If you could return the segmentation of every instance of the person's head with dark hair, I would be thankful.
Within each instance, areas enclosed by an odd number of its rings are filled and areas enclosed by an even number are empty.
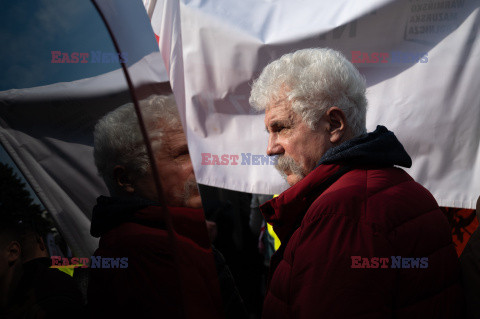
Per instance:
[[[48,223],[41,216],[37,215],[32,216],[18,217],[18,227],[21,235],[20,239],[20,243],[22,248],[22,262],[25,263],[34,259],[38,258],[49,257],[48,251],[44,242],[44,237],[48,231]]]
[[[22,251],[20,242],[21,240],[21,231],[17,220],[7,215],[0,209],[0,308],[6,306],[10,293],[18,280],[22,263],[22,259],[21,257]]]
[[[50,318],[61,312],[70,313],[80,317],[84,315],[82,295],[72,278],[66,274],[55,269],[50,269],[51,263],[42,238],[49,230],[50,225],[48,221],[44,220],[41,215],[14,211],[9,208],[0,206],[0,318]]]

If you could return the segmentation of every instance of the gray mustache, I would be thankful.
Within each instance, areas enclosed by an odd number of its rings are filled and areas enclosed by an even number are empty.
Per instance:
[[[285,172],[289,171],[294,174],[297,175],[301,176],[302,178],[306,176],[303,171],[301,166],[290,157],[283,155],[284,156],[279,156],[278,159],[277,163],[275,167],[280,173],[283,177],[285,180],[287,176]]]
[[[193,193],[198,193],[198,187],[197,183],[195,179],[189,179],[191,180],[187,180],[184,185],[184,191],[183,196],[181,196],[184,203],[186,203],[192,194]]]

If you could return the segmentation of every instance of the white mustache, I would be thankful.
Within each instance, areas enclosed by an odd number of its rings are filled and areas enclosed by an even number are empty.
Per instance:
[[[283,155],[284,156],[279,156],[278,159],[277,163],[275,167],[280,173],[285,180],[287,177],[286,172],[289,171],[293,174],[300,176],[301,176],[301,178],[305,177],[306,175],[303,171],[302,167],[290,157]]]
[[[195,179],[189,179],[191,180],[187,180],[184,185],[184,191],[182,196],[181,196],[184,203],[186,203],[193,193],[198,193],[198,187],[197,183]]]

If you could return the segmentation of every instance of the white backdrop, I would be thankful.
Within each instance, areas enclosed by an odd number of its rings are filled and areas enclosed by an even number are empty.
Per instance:
[[[476,75],[480,67],[479,14],[479,1],[471,0],[446,1],[430,0],[406,1],[365,1],[345,0],[341,1],[291,0],[198,1],[144,0],[144,4],[150,16],[154,32],[159,38],[159,45],[175,93],[185,118],[190,150],[198,181],[209,185],[254,193],[278,193],[286,189],[287,185],[264,156],[267,141],[262,114],[253,114],[248,103],[251,82],[269,62],[297,49],[313,47],[329,47],[339,50],[358,67],[367,80],[369,105],[366,128],[373,130],[377,124],[385,125],[395,133],[413,159],[413,165],[409,173],[432,192],[440,205],[467,208],[473,208],[480,191],[480,94],[480,78]]]

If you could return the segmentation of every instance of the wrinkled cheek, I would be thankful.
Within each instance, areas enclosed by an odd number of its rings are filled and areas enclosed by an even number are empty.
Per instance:
[[[163,192],[165,195],[167,203],[171,203],[175,199],[182,193],[181,190],[183,186],[182,182],[179,176],[172,175],[167,178],[163,178],[162,181],[161,179]]]
[[[305,174],[307,174],[311,171],[313,170],[320,158],[319,157],[317,161],[318,153],[317,155],[315,151],[306,149],[304,152],[304,156],[302,156],[300,164],[301,164],[302,170]]]

